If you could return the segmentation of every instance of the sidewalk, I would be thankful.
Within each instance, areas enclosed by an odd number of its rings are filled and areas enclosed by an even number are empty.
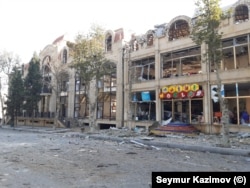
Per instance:
[[[153,149],[159,149],[164,147],[171,148],[179,148],[179,149],[212,153],[218,153],[228,155],[233,155],[250,156],[250,133],[232,133],[229,135],[230,143],[230,148],[222,147],[221,143],[222,137],[221,135],[206,135],[201,133],[193,136],[189,136],[184,134],[170,134],[163,137],[149,136],[144,132],[137,132],[126,129],[119,129],[115,128],[102,130],[99,130],[93,133],[87,131],[82,133],[80,129],[51,128],[47,127],[31,127],[25,126],[11,127],[8,125],[4,125],[0,128],[21,131],[43,133],[51,133],[49,134],[58,133],[62,133],[69,134],[74,137],[88,138],[93,139],[114,141],[121,144],[127,142],[125,143],[137,144],[138,146],[145,147]]]

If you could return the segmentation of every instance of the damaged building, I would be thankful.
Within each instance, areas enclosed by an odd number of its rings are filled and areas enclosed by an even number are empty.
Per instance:
[[[133,33],[128,33],[122,28],[115,30],[107,30],[105,36],[105,46],[106,58],[110,60],[112,67],[116,72],[105,76],[98,82],[98,89],[96,123],[99,128],[120,127],[126,127],[131,129],[137,127],[143,127],[147,128],[157,121],[161,122],[170,118],[174,121],[180,121],[194,125],[204,132],[211,133],[220,132],[221,111],[217,95],[217,81],[215,69],[212,65],[208,66],[203,60],[203,55],[206,46],[203,44],[199,46],[194,43],[190,37],[193,23],[196,19],[182,15],[174,18],[168,23],[157,25],[152,29],[147,31],[142,35],[137,35]],[[249,17],[250,1],[240,0],[225,9],[233,10],[229,18],[222,21],[219,29],[223,33],[221,42],[223,58],[220,64],[219,69],[223,87],[223,97],[228,100],[228,108],[234,115],[229,126],[231,131],[248,130],[249,124],[243,125],[241,121],[241,112],[246,109],[250,115],[250,27]],[[89,125],[88,103],[85,96],[84,85],[75,70],[69,70],[69,75],[62,83],[60,116],[72,126],[76,124],[81,125]],[[70,59],[66,41],[63,37],[59,37],[53,44],[46,46],[40,55],[42,65],[47,61],[55,61],[67,63]],[[48,90],[45,85],[43,92],[43,97],[38,109],[44,114],[53,113],[55,109],[53,92]]]

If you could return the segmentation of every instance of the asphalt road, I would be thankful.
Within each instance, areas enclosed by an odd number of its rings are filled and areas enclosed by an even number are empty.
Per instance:
[[[115,142],[104,140],[96,140],[89,138],[81,138],[71,133],[53,133],[55,134],[25,132],[14,130],[0,129],[0,188],[6,188],[93,188],[148,188],[152,181],[151,176],[152,172],[161,171],[169,172],[192,171],[197,172],[204,171],[208,172],[221,171],[229,171],[246,172],[250,171],[250,157],[234,155],[227,155],[205,152],[197,152],[171,148],[148,148],[135,143],[123,142]]]

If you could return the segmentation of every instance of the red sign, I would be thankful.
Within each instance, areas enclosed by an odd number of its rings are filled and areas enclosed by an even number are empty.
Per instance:
[[[182,91],[182,92],[179,93],[179,98],[186,98],[187,96],[187,92]]]
[[[199,90],[195,92],[195,97],[203,97],[204,95],[204,91],[203,90]]]
[[[202,90],[196,90],[198,91],[194,91],[184,92],[186,91],[177,92],[169,93],[171,92],[164,93],[160,93],[159,96],[160,99],[170,99],[175,98],[173,99],[182,98],[180,99],[187,98],[200,98],[204,96],[204,91]]]
[[[169,92],[165,94],[165,98],[169,99],[173,99],[171,98],[173,97],[171,93],[169,93]]]

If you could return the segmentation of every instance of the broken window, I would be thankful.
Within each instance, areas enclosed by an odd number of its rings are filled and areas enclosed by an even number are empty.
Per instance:
[[[222,48],[223,60],[222,69],[225,70],[236,69],[241,68],[245,68],[249,66],[249,44],[248,40],[249,36],[247,35],[243,35],[245,36],[239,36],[234,38],[222,40]]]
[[[245,21],[248,21],[249,17],[248,12],[248,7],[245,5],[240,5],[236,7],[235,10],[235,22],[238,23]]]
[[[195,48],[191,48],[179,51],[162,54],[162,77],[165,78],[175,77],[180,76],[191,75],[201,73],[201,55],[200,48],[198,47],[193,47]]]
[[[222,43],[222,47],[225,48],[223,47],[228,47],[233,46],[234,42],[234,40],[232,39],[225,39],[227,40],[223,40]]]
[[[235,69],[234,58],[234,56],[233,47],[228,47],[230,48],[225,48],[222,50],[223,58],[223,67],[224,65],[223,69],[225,70],[228,70]]]
[[[168,34],[169,38],[169,42],[170,41],[183,37],[188,36],[190,34],[188,22],[184,20],[178,20],[176,21],[172,24],[171,24]]]
[[[152,57],[150,58],[144,59],[132,62],[132,66],[131,68],[132,74],[130,80],[131,78],[132,83],[136,83],[137,82],[151,80],[155,79],[155,61],[154,57]]]
[[[182,75],[190,75],[200,73],[201,69],[201,61],[200,56],[188,56],[190,57],[185,57],[181,59],[181,63]]]
[[[106,37],[106,50],[107,52],[112,50],[112,37],[109,33]]]
[[[78,91],[75,96],[75,102],[74,106],[75,112],[75,117],[80,118],[87,118],[89,115],[89,102],[87,100],[86,94],[82,93],[84,92]]]
[[[99,89],[103,89],[104,92],[115,91],[116,91],[116,76],[114,75],[105,75],[102,81],[103,85],[101,86],[104,86]]]
[[[89,102],[87,97],[86,96],[88,95],[87,91],[86,86],[83,80],[80,76],[80,72],[77,70],[76,69],[75,76],[75,88],[74,105],[74,117],[77,118],[87,118],[89,115]]]
[[[241,119],[241,113],[243,110],[247,110],[249,114],[250,112],[250,92],[248,88],[250,87],[250,82],[243,82],[237,83],[233,82],[231,83],[223,84],[222,87],[223,94],[223,98],[227,101],[227,110],[230,111],[229,122],[231,124],[242,124]],[[212,108],[214,116],[213,118],[213,122],[216,123],[220,122],[221,113],[219,102],[218,101],[217,90],[216,88],[212,94]],[[210,87],[217,88],[219,87],[215,85],[214,85]],[[220,115],[219,119],[217,114],[219,114]]]
[[[97,115],[97,119],[105,119],[114,120],[116,117],[116,96],[115,92],[99,92],[98,97],[98,104]]]
[[[248,46],[247,44],[245,45],[237,46],[235,47],[236,57],[236,67],[243,68],[245,68],[249,66],[249,57]]]
[[[132,95],[131,110],[132,108],[132,119],[137,121],[144,120],[156,120],[156,110],[155,99],[156,101],[155,95],[155,91],[137,91],[139,92],[134,92]]]
[[[98,85],[98,101],[97,118],[100,119],[105,119],[114,120],[116,117],[116,89],[117,85],[116,80],[116,65],[114,64],[108,64],[108,66],[112,66],[113,68],[113,70],[109,73],[103,76],[101,80],[99,80]]]

